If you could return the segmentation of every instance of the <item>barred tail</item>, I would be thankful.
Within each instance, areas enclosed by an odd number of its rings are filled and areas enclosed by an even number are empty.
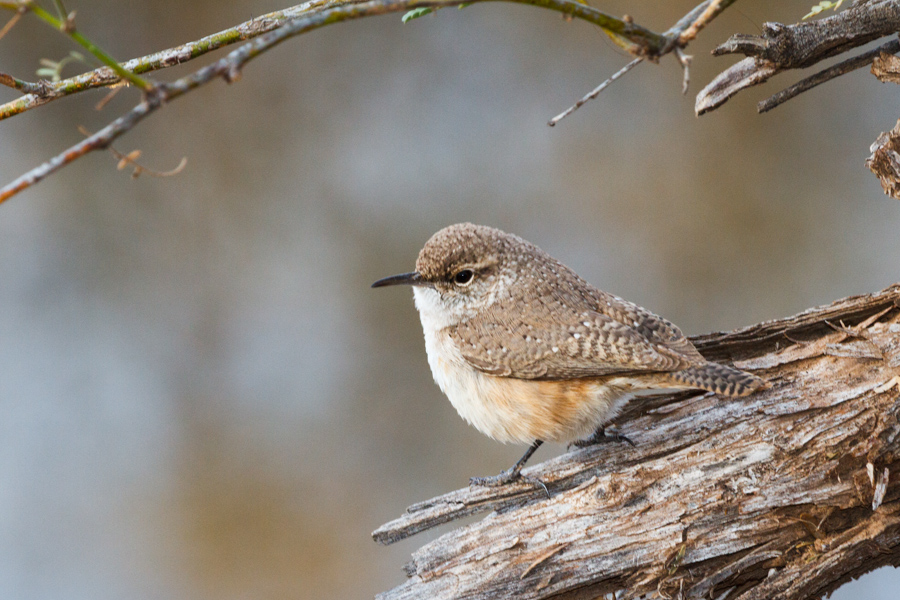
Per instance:
[[[668,373],[669,378],[674,382],[684,384],[701,389],[714,392],[721,395],[734,396],[746,396],[767,385],[766,381],[754,375],[735,368],[711,362],[702,365],[689,367],[679,371]]]

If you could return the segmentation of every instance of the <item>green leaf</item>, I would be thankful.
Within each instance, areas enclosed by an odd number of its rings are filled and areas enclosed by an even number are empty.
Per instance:
[[[811,8],[809,13],[802,18],[802,21],[819,14],[825,10],[832,9],[836,11],[840,7],[844,0],[837,0],[835,3],[827,0],[823,0]]]
[[[402,18],[402,22],[406,23],[411,20],[418,18],[433,12],[435,10],[430,7],[423,7],[419,8],[413,9],[404,14]]]

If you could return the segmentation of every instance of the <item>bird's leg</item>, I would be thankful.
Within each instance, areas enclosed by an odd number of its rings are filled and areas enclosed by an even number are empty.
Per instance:
[[[542,444],[543,440],[536,440],[513,466],[497,475],[486,477],[474,477],[470,478],[470,485],[493,487],[504,485],[520,479],[542,487],[549,498],[550,494],[546,485],[539,479],[522,475],[521,470],[525,464],[532,455]]]
[[[612,442],[626,442],[633,447],[637,445],[627,437],[616,430],[607,433],[604,426],[600,426],[591,436],[583,440],[574,441],[571,445],[580,448],[603,443]]]

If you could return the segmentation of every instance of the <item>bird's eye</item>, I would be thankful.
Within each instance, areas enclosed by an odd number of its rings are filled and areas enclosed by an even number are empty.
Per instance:
[[[464,286],[469,284],[473,280],[474,272],[470,269],[464,269],[454,274],[453,279],[454,283]]]

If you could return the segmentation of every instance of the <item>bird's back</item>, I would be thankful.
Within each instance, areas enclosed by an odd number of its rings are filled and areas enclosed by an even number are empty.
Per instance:
[[[706,362],[697,350],[674,324],[634,304],[595,288],[570,269],[531,244],[526,259],[519,260],[516,266],[520,276],[510,278],[506,290],[488,309],[457,325],[452,333],[465,357],[477,368],[494,375],[527,379],[566,379],[622,373],[654,371],[675,371]]]

